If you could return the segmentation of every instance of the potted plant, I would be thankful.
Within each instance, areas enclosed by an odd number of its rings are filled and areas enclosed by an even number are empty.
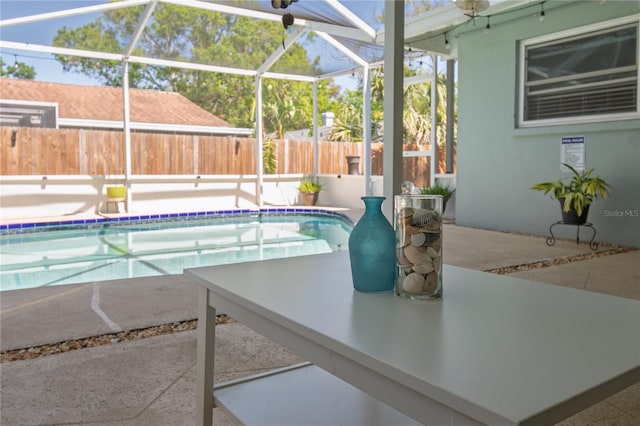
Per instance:
[[[539,183],[532,186],[531,189],[542,191],[546,194],[551,193],[551,198],[559,200],[561,205],[563,222],[569,224],[575,224],[580,225],[586,223],[590,204],[595,199],[599,197],[606,198],[609,196],[608,189],[612,187],[601,178],[597,176],[592,176],[593,169],[581,172],[579,172],[573,167],[565,163],[564,164],[572,173],[572,177],[553,181]]]
[[[448,184],[444,185],[438,182],[437,182],[432,186],[428,187],[424,187],[420,189],[420,194],[425,195],[442,195],[443,203],[443,214],[446,209],[447,202],[451,197],[455,191],[455,188],[451,189]]]
[[[353,175],[359,175],[360,173],[360,156],[346,156],[346,159],[348,167],[348,174]]]
[[[312,206],[316,204],[318,198],[318,194],[323,187],[317,180],[309,179],[304,179],[297,188],[300,192],[300,198],[303,205],[308,206]]]

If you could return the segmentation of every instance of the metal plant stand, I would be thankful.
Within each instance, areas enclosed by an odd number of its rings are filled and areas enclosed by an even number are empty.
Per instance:
[[[559,221],[554,223],[550,226],[549,231],[551,235],[546,239],[546,244],[549,246],[554,246],[556,239],[553,233],[553,227],[557,225],[562,225],[577,226],[576,239],[577,244],[581,243],[580,242],[579,232],[581,226],[589,228],[593,231],[592,237],[589,243],[589,247],[593,250],[597,250],[598,246],[598,243],[594,241],[596,234],[596,229],[592,223],[587,222],[583,224],[576,224],[566,223],[562,221]]]

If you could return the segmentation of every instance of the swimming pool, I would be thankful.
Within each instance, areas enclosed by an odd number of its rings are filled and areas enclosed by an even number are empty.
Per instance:
[[[184,268],[215,265],[347,250],[352,223],[344,215],[316,210],[311,212],[262,211],[258,212],[218,213],[150,218],[133,217],[114,220],[92,220],[88,223],[58,223],[41,226],[31,224],[20,227],[4,227],[0,241],[0,291],[107,280],[182,273]]]

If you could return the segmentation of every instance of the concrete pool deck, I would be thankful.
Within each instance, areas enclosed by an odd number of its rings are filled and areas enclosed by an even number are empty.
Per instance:
[[[174,425],[193,424],[195,417],[195,375],[196,341],[195,330],[176,333],[76,350],[29,360],[6,362],[0,365],[0,425],[82,424],[111,425]],[[3,351],[111,333],[119,329],[129,330],[196,318],[197,287],[181,276],[163,276],[72,285],[57,287],[1,292],[0,297],[0,345]],[[575,240],[558,240],[553,247],[546,246],[544,237],[497,232],[445,225],[445,263],[481,270],[489,270],[545,262],[551,266],[512,272],[516,277],[640,300],[640,250],[589,258],[592,252],[586,244],[576,244]],[[237,322],[217,326],[215,382],[219,382],[298,362],[298,358]],[[614,424],[640,424],[640,382],[564,421],[562,425]],[[218,409],[214,409],[216,424],[230,424],[229,419]],[[602,246],[596,252],[605,252],[612,247]],[[565,258],[577,261],[564,263]]]

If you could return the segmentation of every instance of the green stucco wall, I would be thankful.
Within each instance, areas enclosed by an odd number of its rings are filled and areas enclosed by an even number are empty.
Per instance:
[[[518,47],[519,40],[640,13],[640,1],[609,1],[602,5],[599,1],[560,2],[550,1],[544,6],[548,11],[545,21],[539,22],[534,15],[537,9],[533,8],[522,17],[506,22],[492,23],[491,31],[484,33],[485,21],[478,21],[478,29],[458,38],[459,59],[458,140],[456,208],[456,224],[498,230],[514,231],[546,235],[551,224],[561,219],[559,203],[540,192],[528,189],[533,184],[562,177],[560,169],[561,136],[585,136],[585,168],[592,169],[613,186],[610,198],[597,200],[592,204],[588,219],[597,229],[597,241],[640,247],[640,120],[631,120],[517,129]],[[553,229],[557,237],[575,239],[576,227],[562,226]],[[581,241],[591,238],[590,230],[582,230]]]

